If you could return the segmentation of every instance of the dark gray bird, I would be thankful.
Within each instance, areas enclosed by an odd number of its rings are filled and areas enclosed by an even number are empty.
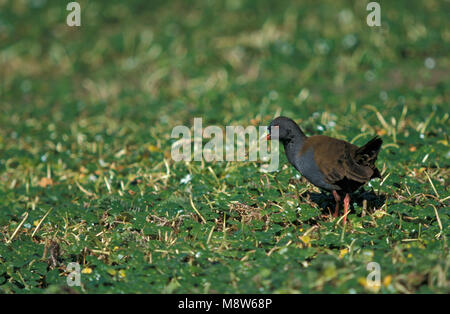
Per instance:
[[[266,139],[277,139],[272,137],[272,132],[274,128],[278,128],[278,140],[283,144],[288,161],[309,181],[316,186],[324,190],[332,192],[336,202],[336,207],[334,215],[336,217],[338,213],[341,196],[345,194],[344,201],[344,214],[343,223],[345,224],[350,202],[350,198],[349,194],[357,190],[358,188],[374,178],[381,178],[380,171],[376,168],[375,163],[382,144],[382,139],[376,136],[363,146],[359,147],[345,141],[322,135],[306,136],[300,128],[292,119],[285,117],[278,117],[271,122],[269,126],[269,133]]]

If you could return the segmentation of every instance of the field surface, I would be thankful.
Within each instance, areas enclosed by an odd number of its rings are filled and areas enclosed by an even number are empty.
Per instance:
[[[366,25],[366,1],[237,1],[81,1],[81,27],[66,26],[67,1],[23,0],[0,0],[0,293],[445,293],[449,293],[449,164],[450,50],[449,1],[381,1],[381,28]],[[171,157],[171,130],[178,125],[192,126],[194,117],[203,118],[203,126],[218,125],[266,126],[276,114],[294,118],[308,135],[323,134],[361,145],[377,134],[384,140],[377,164],[384,178],[375,180],[354,195],[346,229],[330,213],[334,207],[333,197],[312,186],[289,165],[280,147],[280,166],[277,172],[260,173],[261,162],[175,162]],[[71,270],[68,263],[79,263],[82,285],[69,287],[66,280]],[[371,285],[371,272],[379,266],[379,285]]]

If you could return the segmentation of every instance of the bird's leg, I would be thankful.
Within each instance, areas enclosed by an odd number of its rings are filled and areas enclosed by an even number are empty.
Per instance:
[[[333,190],[332,192],[335,200],[336,202],[336,206],[335,211],[333,216],[336,217],[338,216],[339,204],[339,203],[341,199],[337,192],[335,191],[337,190]]]
[[[343,222],[344,226],[346,224],[347,214],[349,209],[350,201],[350,197],[348,193],[345,195],[344,202],[344,215]]]

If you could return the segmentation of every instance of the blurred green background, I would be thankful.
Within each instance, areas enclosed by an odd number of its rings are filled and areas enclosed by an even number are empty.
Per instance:
[[[0,230],[2,244],[0,251],[0,290],[7,292],[65,292],[65,265],[74,260],[83,265],[83,286],[70,292],[229,292],[238,293],[293,292],[448,292],[448,184],[449,148],[448,141],[450,73],[450,0],[380,1],[382,27],[369,27],[366,23],[368,1],[249,1],[241,0],[215,1],[81,1],[81,27],[66,26],[67,1],[26,0],[0,1]],[[267,125],[277,113],[297,120],[308,134],[325,134],[362,144],[376,133],[385,140],[378,164],[387,180],[373,183],[376,192],[387,197],[386,203],[377,209],[387,214],[361,216],[361,206],[357,205],[349,235],[321,216],[317,205],[295,199],[296,187],[288,184],[297,173],[291,168],[282,168],[279,176],[260,174],[254,163],[173,163],[170,158],[170,132],[175,125],[192,125],[193,117],[203,117],[203,125]],[[383,287],[371,291],[365,281],[367,256],[374,257],[383,266]],[[207,222],[199,220],[191,205],[190,197]],[[314,189],[305,181],[297,180],[297,188]],[[187,174],[192,174],[192,183],[180,184]],[[304,234],[316,225],[322,236],[312,232]],[[305,214],[298,214],[296,207],[304,208]]]
[[[283,113],[294,118],[306,118],[316,111],[334,111],[349,107],[351,103],[363,104],[369,102],[379,106],[385,102],[388,110],[401,108],[404,103],[431,91],[436,99],[409,108],[429,113],[431,104],[442,105],[448,85],[450,34],[447,24],[450,1],[381,1],[382,27],[369,27],[366,23],[366,1],[319,1],[313,4],[306,1],[137,1],[80,1],[82,27],[68,27],[65,22],[68,12],[64,1],[3,1],[1,13],[1,63],[3,118],[17,114],[22,118],[29,116],[40,120],[51,119],[54,123],[72,121],[77,118],[100,116],[148,124],[166,124],[169,116],[172,123],[191,123],[192,116],[201,115],[212,123],[226,123],[258,115],[273,114],[278,107],[284,109]],[[430,69],[424,63],[429,57]]]

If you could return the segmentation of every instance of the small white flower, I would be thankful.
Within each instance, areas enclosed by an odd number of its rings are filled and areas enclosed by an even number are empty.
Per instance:
[[[348,9],[344,9],[339,12],[339,20],[344,24],[350,24],[353,20],[354,16],[352,11]]]
[[[388,95],[386,91],[381,91],[379,94],[380,99],[384,101],[388,100]]]
[[[278,97],[278,93],[275,91],[273,90],[269,92],[269,98],[272,100],[276,100]]]
[[[185,184],[189,183],[192,179],[192,176],[190,174],[186,175],[184,178],[183,177],[180,181],[181,184]]]
[[[434,59],[430,57],[428,57],[426,58],[424,63],[426,68],[431,69],[433,69],[435,67],[436,63]]]
[[[319,40],[315,45],[315,50],[316,48],[317,52],[323,55],[327,54],[330,50],[330,48],[326,41],[324,40]]]
[[[199,258],[201,256],[201,252],[197,252],[195,255],[196,258]]]
[[[373,81],[375,78],[375,73],[372,71],[368,70],[365,74],[365,79],[368,81]]]
[[[357,42],[357,39],[355,35],[353,34],[349,34],[345,36],[343,40],[343,44],[346,48],[350,48],[354,46]]]
[[[101,167],[106,167],[108,165],[103,159],[99,159],[99,163]]]

